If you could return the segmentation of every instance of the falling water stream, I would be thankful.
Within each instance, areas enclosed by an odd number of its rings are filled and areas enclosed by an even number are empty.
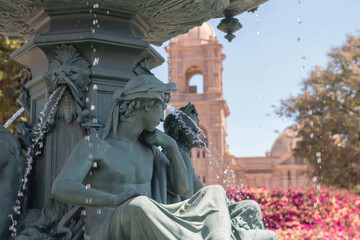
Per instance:
[[[32,132],[32,142],[31,146],[27,149],[27,153],[24,173],[21,184],[19,188],[18,195],[17,199],[13,208],[14,212],[15,213],[8,215],[11,220],[11,225],[8,229],[12,232],[11,236],[14,237],[16,236],[17,232],[16,233],[17,220],[21,213],[21,207],[23,203],[25,195],[29,182],[29,176],[32,170],[33,158],[41,154],[41,151],[43,147],[43,141],[45,137],[46,131],[51,127],[50,123],[56,113],[56,109],[59,102],[63,94],[66,87],[64,85],[59,87],[54,91],[45,104],[43,110],[39,113],[38,123],[33,127]]]
[[[23,113],[25,109],[23,108],[25,107],[21,107],[18,111],[14,113],[10,119],[6,121],[6,123],[4,125],[5,128],[8,128],[13,122],[14,121]]]

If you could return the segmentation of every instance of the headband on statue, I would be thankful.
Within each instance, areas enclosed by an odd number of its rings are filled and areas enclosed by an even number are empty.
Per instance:
[[[168,93],[173,93],[177,91],[176,84],[174,83],[164,83],[152,75],[144,74],[135,77],[128,81],[128,82],[123,89],[115,91],[113,97],[114,102],[115,100],[115,105],[113,108],[105,126],[104,131],[102,135],[102,139],[106,138],[110,132],[112,127],[115,135],[120,115],[119,110],[119,105],[124,101],[128,101],[138,99],[158,100],[164,105],[164,94]]]
[[[151,75],[140,75],[130,80],[122,90],[117,90],[114,94],[114,99],[115,103],[119,103],[123,101],[129,100],[140,99],[155,99],[160,101],[164,104],[164,100],[161,96],[161,93],[173,93],[177,91],[176,84],[174,83],[163,83],[162,81]]]

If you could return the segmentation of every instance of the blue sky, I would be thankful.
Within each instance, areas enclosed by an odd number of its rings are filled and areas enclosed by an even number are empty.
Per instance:
[[[301,82],[316,65],[325,66],[328,60],[327,53],[333,48],[342,45],[345,41],[347,34],[360,35],[360,0],[269,0],[254,13],[246,13],[236,16],[244,27],[235,33],[236,37],[230,44],[223,38],[224,34],[216,29],[220,19],[215,19],[210,21],[220,42],[224,46],[223,53],[227,56],[223,62],[224,72],[223,70],[224,97],[230,109],[230,115],[227,119],[227,142],[234,155],[238,157],[257,156],[264,156],[266,151],[270,151],[273,144],[279,133],[294,123],[292,120],[282,119],[275,115],[273,106],[279,106],[281,99],[285,99],[292,95],[297,95],[301,90]],[[168,81],[168,71],[167,64],[165,63],[153,70],[156,76],[164,81]],[[154,47],[166,58],[164,48],[168,43],[164,43],[162,47]]]

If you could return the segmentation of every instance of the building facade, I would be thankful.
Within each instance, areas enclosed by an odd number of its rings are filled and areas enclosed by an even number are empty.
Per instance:
[[[222,183],[225,178],[238,185],[257,186],[265,185],[269,187],[277,187],[287,188],[291,186],[302,186],[308,183],[307,170],[308,166],[306,162],[293,157],[292,150],[296,140],[294,132],[290,129],[281,134],[274,144],[270,153],[267,153],[265,157],[249,158],[238,158],[233,156],[226,143],[226,119],[230,114],[229,109],[223,97],[223,83],[222,74],[223,68],[222,61],[226,58],[222,51],[222,46],[218,41],[214,31],[209,23],[204,23],[203,25],[192,29],[187,33],[172,39],[167,47],[169,70],[169,82],[176,83],[179,92],[172,94],[171,103],[174,107],[179,108],[190,102],[195,105],[199,115],[200,127],[204,133],[203,139],[206,143],[207,148],[192,149],[191,156],[196,173],[205,185]],[[229,169],[234,170],[235,178],[224,176],[230,173]],[[197,81],[197,86],[192,82],[195,77]]]

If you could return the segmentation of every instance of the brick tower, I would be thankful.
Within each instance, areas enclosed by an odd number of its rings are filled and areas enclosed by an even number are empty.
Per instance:
[[[191,155],[196,173],[206,185],[219,183],[217,176],[222,172],[225,165],[230,163],[231,159],[231,154],[228,149],[225,141],[226,135],[226,118],[229,114],[229,109],[223,97],[222,78],[222,60],[226,57],[222,52],[222,45],[219,44],[214,31],[209,23],[204,23],[202,26],[193,28],[187,33],[172,39],[166,49],[169,56],[168,60],[169,68],[169,82],[176,83],[178,88],[178,92],[172,95],[170,103],[177,108],[184,106],[189,102],[194,104],[199,114],[200,123],[200,127],[207,136],[207,145],[211,154],[204,148],[193,149]],[[200,76],[200,82],[197,86],[193,85],[193,79],[198,80]],[[203,91],[199,90],[202,86]]]

